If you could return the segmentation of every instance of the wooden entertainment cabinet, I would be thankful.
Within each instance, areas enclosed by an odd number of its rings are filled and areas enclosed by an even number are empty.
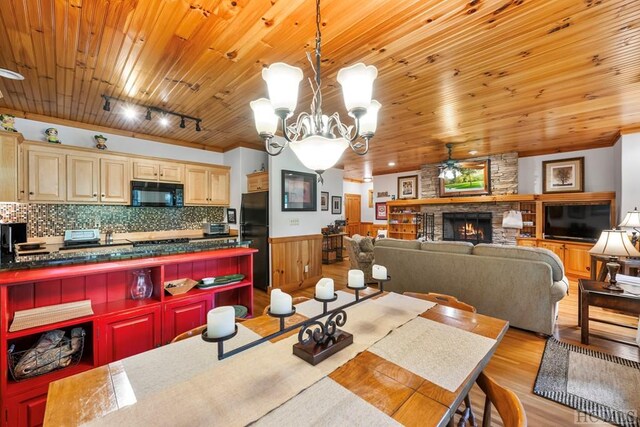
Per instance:
[[[230,248],[210,251],[108,262],[8,271],[0,272],[0,361],[3,365],[0,387],[2,402],[1,426],[39,426],[43,420],[49,383],[87,370],[167,344],[178,334],[206,323],[206,315],[211,308],[222,305],[242,304],[248,308],[248,316],[253,316],[253,254],[257,250],[246,248]],[[18,381],[14,380],[8,370],[8,348],[15,343],[16,350],[28,350],[44,332],[59,329],[69,332],[73,327],[82,327],[86,333],[82,356],[78,364],[42,375]],[[90,299],[94,315],[63,321],[13,332],[8,331],[16,311],[82,300]],[[239,283],[203,289],[194,288],[184,294],[170,295],[164,291],[164,282],[181,278],[199,279],[230,274],[242,274],[246,277]],[[132,300],[128,294],[133,271],[140,269],[149,269],[153,285],[153,294],[148,300]]]

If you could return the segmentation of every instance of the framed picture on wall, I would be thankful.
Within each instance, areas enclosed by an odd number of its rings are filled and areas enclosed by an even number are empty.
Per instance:
[[[375,214],[376,220],[387,220],[387,207],[386,202],[376,202],[375,205]]]
[[[332,196],[331,198],[332,206],[331,213],[334,214],[341,214],[342,212],[342,197],[340,196]]]
[[[231,224],[236,224],[236,209],[234,208],[228,208],[227,211],[227,222]]]
[[[398,177],[397,182],[398,187],[397,196],[398,200],[407,199],[416,199],[418,191],[418,177],[419,176],[415,175],[410,176]]]
[[[321,197],[320,201],[321,205],[321,211],[328,211],[329,209],[329,194],[330,193],[322,191],[324,192],[321,192]]]
[[[543,175],[543,193],[559,193],[584,192],[584,157],[577,157],[558,160],[546,161],[542,161]]]
[[[374,207],[373,200],[373,190],[371,189],[369,190],[368,191],[368,208],[372,208]]]
[[[490,159],[480,161],[462,162],[458,163],[459,168],[457,173],[445,174],[445,177],[439,179],[440,183],[440,197],[470,196],[473,195],[486,195],[491,193],[490,174]]]
[[[281,178],[282,182],[282,211],[317,211],[317,200],[316,179],[315,174],[286,170],[282,170]]]

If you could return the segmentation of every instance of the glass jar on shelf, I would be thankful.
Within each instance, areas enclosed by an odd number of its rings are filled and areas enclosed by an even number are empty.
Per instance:
[[[132,281],[130,287],[130,294],[132,299],[137,300],[150,298],[153,292],[153,284],[151,280],[150,273],[150,269],[141,269],[132,271]]]

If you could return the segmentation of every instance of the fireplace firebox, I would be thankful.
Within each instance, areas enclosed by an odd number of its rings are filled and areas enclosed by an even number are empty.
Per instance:
[[[483,243],[492,243],[492,212],[486,212],[475,213],[469,212],[452,212],[450,213],[443,213],[443,240],[448,241],[466,241],[474,244]]]

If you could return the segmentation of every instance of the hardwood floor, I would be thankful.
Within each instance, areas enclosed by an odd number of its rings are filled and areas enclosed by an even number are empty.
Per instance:
[[[525,407],[529,426],[566,426],[575,424],[575,411],[562,405],[534,395],[532,391],[546,340],[531,332],[510,328],[489,365],[486,372],[502,385],[516,392]],[[577,325],[578,292],[577,281],[573,280],[570,283],[570,293],[560,303],[558,320],[554,336],[564,342],[580,345],[580,329]],[[637,346],[624,345],[592,336],[590,349],[601,351],[635,361],[640,361],[640,352]],[[633,342],[635,338],[635,330],[591,322],[591,332],[603,334],[615,338]],[[336,290],[345,287],[349,265],[348,261],[329,265],[323,265],[323,276],[334,279]],[[591,308],[591,316],[626,324],[636,326],[638,321],[637,317],[628,316],[596,308]],[[474,386],[471,396],[474,411],[480,425],[484,403],[484,396],[478,387]],[[256,289],[254,301],[254,313],[261,313],[264,307],[269,304],[267,294]],[[313,287],[293,292],[293,296],[313,297]],[[494,408],[493,426],[503,426]],[[588,425],[609,425],[604,423]]]

